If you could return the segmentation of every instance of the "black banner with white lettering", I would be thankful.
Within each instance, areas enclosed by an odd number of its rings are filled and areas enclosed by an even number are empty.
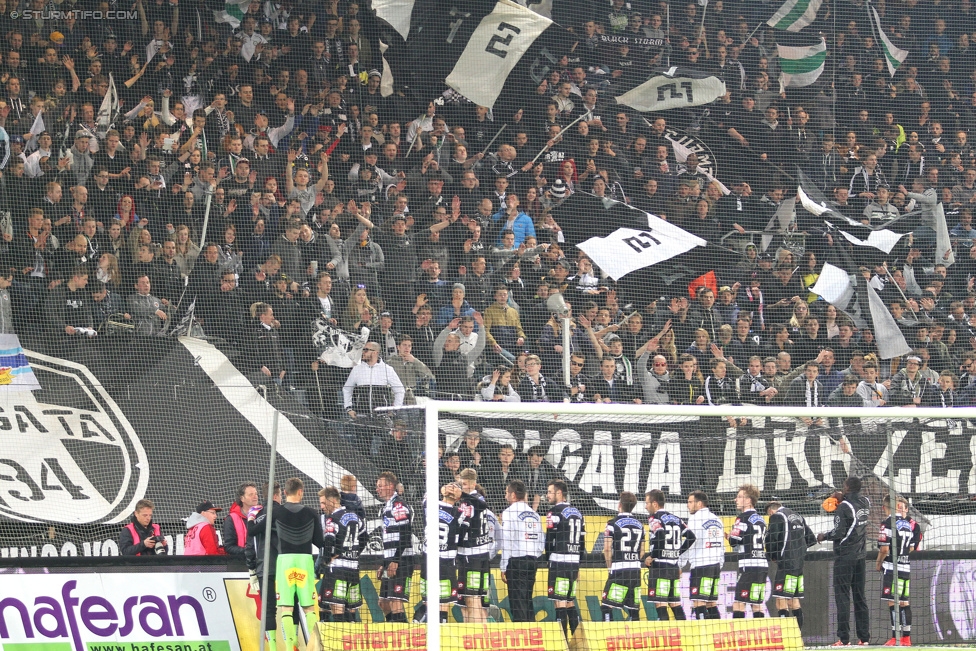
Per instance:
[[[660,488],[675,502],[694,490],[703,490],[710,495],[733,496],[742,484],[755,484],[765,494],[788,499],[808,499],[827,494],[841,485],[848,473],[888,477],[887,442],[891,430],[897,491],[918,500],[976,493],[976,428],[968,421],[945,420],[922,422],[908,418],[897,421],[847,421],[831,427],[809,429],[797,419],[753,419],[732,429],[723,418],[656,419],[652,418],[616,419],[612,423],[594,418],[578,423],[560,415],[519,418],[486,417],[450,413],[441,415],[441,428],[459,437],[467,427],[482,430],[482,437],[498,443],[509,442],[519,451],[538,444],[546,450],[546,462],[571,482],[579,498],[605,510],[615,510],[620,491],[630,491],[640,495],[652,488]]]
[[[625,45],[632,48],[638,47],[643,48],[660,47],[664,45],[664,38],[652,38],[645,35],[625,34],[615,33],[613,34],[603,34],[599,35],[600,44],[610,46],[620,46]]]

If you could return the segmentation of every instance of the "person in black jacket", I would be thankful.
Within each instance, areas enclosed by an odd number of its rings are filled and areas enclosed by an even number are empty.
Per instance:
[[[850,639],[850,604],[853,597],[857,638],[866,645],[870,638],[870,619],[865,592],[865,574],[864,557],[867,526],[871,501],[860,493],[862,484],[861,479],[850,475],[845,481],[843,493],[839,500],[834,513],[834,527],[830,532],[817,534],[817,542],[833,541],[835,557],[833,579],[838,625],[838,640],[846,646]]]
[[[768,504],[767,511],[769,518],[765,542],[767,559],[777,563],[776,572],[773,583],[773,592],[779,617],[789,617],[792,609],[792,616],[796,618],[798,626],[802,629],[803,617],[800,599],[803,599],[803,567],[807,548],[817,543],[816,536],[809,527],[802,516],[785,507],[779,502],[774,501]]]
[[[277,328],[279,324],[275,320],[272,307],[265,303],[258,303],[255,307],[255,320],[252,325],[248,342],[249,346],[248,365],[249,375],[255,383],[263,384],[269,381],[283,382],[286,372],[283,350]]]
[[[166,553],[166,549],[157,549],[157,547],[165,548],[166,540],[162,537],[159,525],[152,521],[154,506],[153,502],[147,499],[142,499],[137,502],[129,523],[125,525],[119,535],[118,547],[120,556],[150,556],[160,553]]]
[[[205,333],[210,337],[219,337],[230,343],[235,344],[241,340],[244,333],[244,324],[245,306],[242,292],[237,288],[236,274],[232,271],[228,271],[222,274],[220,281],[220,290],[213,297],[212,309],[207,311],[204,326]]]
[[[601,375],[590,382],[588,388],[595,402],[610,403],[617,403],[640,402],[631,385],[627,385],[624,379],[615,379],[616,364],[613,358],[608,357],[601,360]]]
[[[787,391],[785,400],[787,405],[806,407],[811,408],[822,407],[829,397],[821,382],[817,379],[819,375],[819,365],[815,362],[808,362],[804,370],[804,375],[795,379],[791,382]],[[801,420],[807,427],[824,426],[824,422],[822,418],[802,417]]]
[[[95,335],[91,306],[90,292],[85,290],[88,280],[88,269],[84,266],[78,266],[67,281],[58,285],[47,295],[44,310],[45,318],[52,344],[61,345],[64,353],[78,350],[82,342]]]
[[[679,362],[680,373],[672,375],[668,389],[668,394],[672,404],[703,404],[706,399],[702,392],[702,382],[696,369],[697,363],[695,358],[688,353],[680,355]]]
[[[250,574],[250,584],[251,594],[260,594],[265,571],[264,556],[265,532],[255,533],[250,532],[251,524],[263,525],[270,512],[269,508],[263,508],[251,519],[253,508],[244,514],[248,519],[247,546],[245,550],[245,558]],[[266,613],[266,624],[264,633],[266,641],[274,642],[276,638],[277,622],[277,600],[273,598],[261,599]],[[278,538],[276,528],[272,526],[270,545],[269,566],[272,570],[268,576],[267,595],[276,595],[276,574],[274,570],[277,564],[278,548]],[[281,486],[276,481],[271,499],[274,503],[281,504],[282,500]],[[268,483],[263,486],[263,505],[268,506]],[[297,613],[293,612],[292,617],[296,617]]]

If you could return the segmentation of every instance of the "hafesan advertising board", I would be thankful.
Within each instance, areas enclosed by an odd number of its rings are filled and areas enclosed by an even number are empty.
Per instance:
[[[14,574],[0,576],[0,647],[4,651],[241,651],[222,573],[173,573],[123,574],[89,573],[85,574]]]

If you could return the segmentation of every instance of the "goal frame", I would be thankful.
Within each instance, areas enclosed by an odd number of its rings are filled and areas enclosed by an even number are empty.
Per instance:
[[[976,419],[976,407],[943,408],[921,407],[909,409],[885,408],[878,410],[855,407],[820,407],[816,408],[750,405],[724,406],[563,403],[459,402],[430,400],[423,405],[425,413],[425,446],[427,460],[435,459],[439,441],[439,417],[442,412],[458,412],[507,415],[513,414],[607,415],[612,416],[691,416],[797,418],[814,414],[819,418],[878,418],[883,420],[899,418],[939,419],[943,420]],[[425,540],[438,540],[439,502],[440,489],[438,464],[427,462],[425,472],[425,495],[435,497],[427,500],[425,516]],[[441,631],[437,610],[428,608],[426,639],[428,651],[440,651]],[[429,601],[439,585],[439,556],[428,551],[425,560]],[[894,484],[889,482],[892,500],[894,500]],[[889,444],[888,455],[893,454]]]

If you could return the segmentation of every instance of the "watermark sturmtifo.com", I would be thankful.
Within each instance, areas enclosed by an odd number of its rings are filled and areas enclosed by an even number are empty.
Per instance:
[[[36,20],[65,20],[71,18],[78,20],[135,20],[139,19],[138,12],[134,10],[124,11],[108,10],[110,11],[86,10],[60,11],[44,10],[29,10],[13,11],[9,14],[11,19]]]

